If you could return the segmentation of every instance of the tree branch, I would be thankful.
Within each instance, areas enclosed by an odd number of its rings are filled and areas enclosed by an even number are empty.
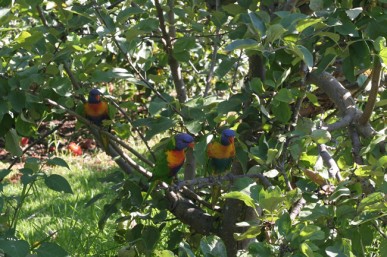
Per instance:
[[[343,180],[341,174],[340,175],[340,170],[336,162],[331,156],[327,150],[326,145],[324,144],[319,144],[318,146],[319,152],[324,162],[328,167],[329,168],[328,171],[330,176],[337,179],[339,182]]]
[[[345,127],[349,126],[349,124],[354,123],[358,131],[362,136],[367,137],[372,136],[375,132],[371,125],[367,122],[366,124],[359,124],[358,119],[362,114],[361,110],[358,110],[355,105],[355,102],[349,91],[343,87],[341,83],[329,73],[325,72],[319,73],[313,72],[309,73],[306,79],[306,83],[314,84],[323,90],[337,107],[339,112],[339,114],[342,118],[338,121],[332,124],[327,124],[327,130],[330,131],[336,130]]]
[[[160,26],[165,44],[164,45],[165,50],[168,56],[168,62],[171,70],[172,78],[173,79],[179,102],[182,103],[186,101],[187,97],[186,90],[184,82],[182,78],[180,65],[173,55],[173,48],[170,35],[167,32],[163,12],[159,0],[155,0],[155,4],[158,18],[159,18]],[[170,24],[172,31],[174,31],[173,26],[175,24]],[[169,0],[170,5],[170,9],[173,1]]]
[[[166,197],[171,204],[168,210],[175,215],[179,220],[186,224],[190,226],[197,232],[203,235],[208,235],[216,232],[217,224],[220,221],[215,217],[205,212],[190,201],[180,196],[180,194],[172,191],[166,192]]]
[[[380,61],[378,57],[375,57],[374,66],[372,72],[371,88],[367,102],[363,113],[360,117],[358,121],[360,125],[364,125],[369,122],[371,116],[374,108],[375,104],[377,98],[378,90],[380,83],[382,71],[382,67]]]
[[[178,110],[164,97],[157,91],[141,73],[135,66],[132,62],[128,54],[122,47],[115,37],[116,36],[112,35],[112,39],[115,44],[119,50],[123,54],[126,59],[126,60],[130,67],[137,75],[144,84],[155,93],[157,97],[159,97],[162,101],[166,102],[171,109],[177,114],[183,118],[183,114]],[[101,23],[107,28],[106,23],[101,14],[98,8],[98,6],[96,2],[95,5],[95,11]]]
[[[301,198],[293,207],[290,213],[290,219],[293,221],[299,214],[301,210],[304,206],[306,204],[306,200],[303,198]]]

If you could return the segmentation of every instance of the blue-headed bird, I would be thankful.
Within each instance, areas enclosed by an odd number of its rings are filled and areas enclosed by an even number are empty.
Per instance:
[[[194,138],[188,134],[184,133],[180,133],[166,140],[156,147],[156,164],[152,171],[152,176],[150,179],[151,183],[148,190],[147,194],[144,199],[144,202],[149,195],[157,185],[159,181],[163,181],[170,184],[179,171],[183,165],[185,161],[185,151],[187,147],[194,147]]]
[[[209,175],[219,175],[225,172],[230,169],[232,163],[235,156],[235,144],[234,146],[235,132],[230,129],[226,129],[221,132],[221,137],[213,139],[207,146],[207,156],[208,158],[207,171]],[[212,195],[212,205],[216,205],[215,204],[220,195],[220,186],[213,186]]]
[[[101,92],[97,89],[91,89],[89,93],[88,100],[84,105],[84,110],[86,118],[88,119],[95,124],[101,127],[103,119],[104,120],[109,119],[108,106],[107,102],[101,101]]]

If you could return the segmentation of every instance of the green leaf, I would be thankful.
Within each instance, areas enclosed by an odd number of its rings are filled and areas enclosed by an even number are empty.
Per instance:
[[[379,249],[380,250],[379,255],[380,256],[387,256],[387,238],[383,238],[381,241]]]
[[[314,257],[313,251],[310,246],[309,246],[307,242],[305,242],[300,245],[300,249],[303,254],[308,257]]]
[[[0,181],[1,181],[13,170],[9,169],[1,169],[0,172]]]
[[[253,92],[259,95],[260,94],[264,93],[265,91],[265,89],[263,83],[261,79],[257,77],[254,77],[250,82],[250,86]]]
[[[331,139],[331,135],[329,131],[321,129],[317,129],[313,131],[312,130],[311,136],[312,140],[316,142],[318,144],[324,144],[330,141]]]
[[[255,238],[259,235],[261,234],[262,230],[261,226],[249,226],[247,230],[243,233],[242,234],[236,233],[234,234],[234,238],[237,240],[242,240]]]
[[[289,104],[288,104],[284,102],[279,102],[273,101],[271,105],[271,109],[276,119],[283,123],[287,123],[290,120],[292,112],[291,111]]]
[[[62,247],[55,243],[47,242],[43,242],[40,247],[36,249],[37,257],[50,257],[54,256],[59,257],[66,257],[70,256]]]
[[[281,216],[275,223],[278,229],[279,234],[284,237],[286,237],[289,232],[290,232],[292,223],[290,217],[289,213],[288,212],[284,212]]]
[[[253,12],[249,12],[248,14],[250,18],[251,22],[253,26],[262,38],[263,36],[264,38],[266,31],[266,27],[264,23],[260,17],[258,16]]]
[[[300,33],[307,28],[321,22],[323,20],[320,18],[305,18],[307,19],[303,19],[297,22],[296,28],[299,33]]]
[[[73,194],[73,192],[70,185],[66,179],[60,175],[56,174],[52,174],[52,175],[45,177],[45,183],[47,186],[49,188],[55,191],[60,192],[69,193]]]
[[[324,0],[310,0],[309,4],[309,8],[313,11],[315,12],[323,10],[324,6]]]
[[[6,15],[7,15],[7,13],[12,9],[8,8],[0,8],[0,19]]]
[[[345,11],[348,17],[352,20],[356,19],[361,13],[362,13],[363,9],[362,7],[357,7],[359,8],[355,8],[348,10]]]
[[[30,248],[29,243],[23,240],[14,240],[2,239],[4,240],[0,240],[0,248],[7,256],[18,257],[24,257],[28,255]]]
[[[227,5],[222,5],[222,9],[228,13],[233,16],[235,16],[239,14],[244,12],[246,10],[238,4],[229,4]]]
[[[31,35],[28,31],[24,31],[22,32],[18,35],[14,41],[20,44],[20,43],[24,43],[27,38],[31,37]]]
[[[286,88],[283,88],[278,91],[278,92],[274,97],[275,100],[286,103],[290,103],[294,101],[294,98],[292,94],[291,90],[290,90]]]
[[[178,38],[174,44],[173,49],[174,53],[177,53],[190,50],[191,49],[196,47],[196,45],[195,38],[191,37],[181,37],[183,38]]]
[[[225,76],[231,69],[233,67],[237,60],[236,58],[229,58],[231,59],[226,59],[222,61],[218,67],[215,72],[217,76],[221,78]]]
[[[174,253],[172,251],[168,250],[164,250],[160,251],[157,251],[153,254],[156,254],[153,256],[158,257],[175,257]],[[132,253],[135,255],[136,255],[136,252]]]
[[[154,248],[159,240],[160,240],[160,232],[158,228],[154,226],[145,226],[142,231],[142,239],[143,239],[147,250],[150,250]]]
[[[187,243],[183,241],[179,245],[179,256],[183,256],[194,257],[196,256],[193,252],[190,247]]]
[[[342,185],[338,185],[340,186],[337,186],[334,192],[329,196],[329,200],[335,202],[339,199],[343,197],[347,197],[347,196],[351,195],[350,189],[347,188]]]
[[[299,51],[295,51],[298,56],[304,61],[310,71],[312,69],[314,65],[313,56],[311,52],[305,47],[301,45],[298,45],[297,48],[298,50],[299,48],[300,52]],[[301,51],[301,55],[300,53]]]
[[[258,49],[259,45],[257,41],[252,39],[237,39],[232,42],[225,47],[225,51],[230,52],[237,49]]]
[[[320,106],[319,101],[318,103],[318,99],[315,94],[308,92],[307,91],[306,96],[311,103],[315,106]]]
[[[232,111],[237,112],[241,109],[241,105],[242,103],[241,99],[236,97],[233,97],[228,100],[222,102],[218,104],[217,110],[219,114],[227,114],[227,113]]]
[[[302,228],[299,234],[304,240],[322,240],[325,238],[325,234],[321,229],[320,227],[313,225],[307,225]]]
[[[269,27],[266,33],[267,33],[267,40],[268,42],[272,42],[276,41],[276,40],[281,38],[284,33],[288,31],[280,24],[275,24],[271,26],[269,26]]]
[[[355,66],[360,68],[362,69],[366,69],[370,67],[371,67],[371,53],[368,44],[364,41],[357,41],[349,46],[349,51],[352,62]]]
[[[268,244],[263,242],[253,242],[249,244],[248,249],[249,253],[253,255],[252,256],[264,257],[265,256],[272,256],[272,253]]]
[[[259,192],[259,206],[264,209],[270,212],[273,212],[278,209],[279,206],[284,200],[281,190],[278,186],[273,186],[266,189],[267,190],[264,189]]]
[[[22,154],[22,150],[20,147],[19,142],[19,138],[17,134],[15,129],[11,129],[6,133],[5,138],[5,149],[11,153],[14,156],[20,157]]]
[[[336,59],[336,55],[334,54],[327,54],[326,56],[325,54],[319,63],[317,67],[316,73],[320,73],[324,71],[334,63]]]
[[[245,204],[246,205],[254,209],[255,209],[256,206],[255,205],[253,198],[252,198],[248,195],[244,193],[236,191],[232,191],[222,196],[224,198],[228,198],[237,199],[243,201]]]
[[[387,206],[385,200],[385,195],[381,192],[376,192],[367,196],[366,198],[362,199],[358,207],[358,212],[360,213],[364,211],[371,212],[379,211],[384,210],[386,213],[387,211]]]
[[[13,109],[17,112],[21,112],[26,105],[26,97],[24,92],[18,90],[16,91],[17,90],[13,91],[9,94],[8,99],[10,102]]]
[[[48,159],[47,162],[48,165],[64,167],[70,170],[70,168],[67,163],[64,159],[57,157],[53,157],[55,158]]]
[[[223,257],[227,257],[227,253],[225,244],[223,242],[219,237],[211,235],[212,236],[206,236],[201,239],[200,244],[200,249],[204,256],[209,257],[216,256]]]
[[[384,48],[380,51],[379,55],[383,62],[386,68],[387,64],[387,49],[386,47]]]

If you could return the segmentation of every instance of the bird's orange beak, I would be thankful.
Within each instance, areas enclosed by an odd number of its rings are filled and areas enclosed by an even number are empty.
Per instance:
[[[230,137],[229,140],[230,143],[234,143],[234,137]]]
[[[95,97],[97,101],[100,101],[100,95],[96,95]]]
[[[194,148],[194,144],[195,146],[194,142],[193,142],[189,144],[188,147],[193,148]]]

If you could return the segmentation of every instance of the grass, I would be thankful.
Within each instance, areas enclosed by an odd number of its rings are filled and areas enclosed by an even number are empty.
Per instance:
[[[113,197],[113,193],[108,183],[102,183],[98,180],[105,177],[111,173],[117,171],[116,166],[104,154],[100,154],[91,158],[62,156],[70,166],[70,170],[60,167],[50,167],[43,171],[49,174],[59,174],[66,178],[72,188],[74,194],[67,194],[56,192],[47,188],[43,180],[37,181],[35,186],[26,200],[20,214],[17,225],[17,236],[21,239],[28,241],[31,246],[42,241],[47,241],[56,243],[66,250],[72,256],[116,256],[118,249],[122,246],[114,241],[114,235],[116,226],[113,220],[109,220],[106,225],[104,230],[98,230],[98,220],[102,214],[103,206],[106,203]],[[23,186],[19,183],[4,185],[4,195],[8,196],[12,195],[19,196]],[[84,206],[91,198],[100,193],[105,193],[107,196],[88,207]]]

